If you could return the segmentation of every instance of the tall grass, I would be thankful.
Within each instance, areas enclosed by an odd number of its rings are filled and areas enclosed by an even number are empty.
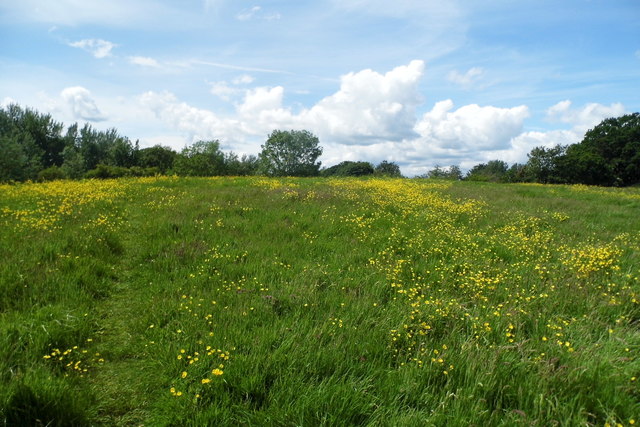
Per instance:
[[[140,178],[102,181],[58,182],[0,187],[0,378],[0,420],[6,425],[409,425],[628,425],[640,421],[640,331],[640,220],[640,191],[576,186],[507,185],[390,179]]]

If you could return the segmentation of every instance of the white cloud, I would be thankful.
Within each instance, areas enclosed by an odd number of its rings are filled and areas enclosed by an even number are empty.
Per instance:
[[[243,21],[252,19],[261,9],[261,7],[259,6],[255,6],[251,8],[240,13],[236,16],[237,19]]]
[[[236,95],[240,91],[238,88],[231,86],[225,81],[215,82],[210,84],[210,92],[214,95],[226,101],[230,101],[232,96]]]
[[[256,153],[265,136],[274,129],[307,129],[318,135],[325,148],[324,162],[329,164],[347,159],[360,159],[375,162],[385,159],[399,162],[410,170],[431,161],[441,164],[457,164],[471,152],[493,152],[510,148],[509,142],[522,132],[523,121],[529,114],[526,106],[510,108],[498,108],[490,106],[466,105],[454,111],[452,101],[442,101],[417,120],[416,109],[421,102],[418,85],[424,71],[424,62],[413,61],[407,65],[398,67],[384,74],[369,69],[342,76],[339,90],[314,105],[295,114],[284,103],[284,88],[280,86],[252,88],[244,91],[244,98],[236,106],[236,114],[226,117],[187,105],[169,93],[146,93],[141,99],[144,106],[153,111],[160,120],[172,128],[187,133],[191,139],[216,138],[235,147],[242,146],[249,152]],[[241,89],[224,82],[212,84],[212,91],[219,96],[236,96]]]
[[[383,140],[399,139],[413,135],[412,127],[415,121],[415,111],[421,100],[418,90],[418,84],[424,73],[424,61],[414,60],[407,65],[397,67],[383,75],[372,70],[366,70],[342,76],[340,90],[334,94],[323,99],[310,109],[303,111],[300,115],[301,123],[312,128],[326,138],[348,144],[363,143],[364,140],[369,139],[368,145]]]
[[[521,162],[526,160],[526,156],[534,147],[543,146],[549,148],[559,145],[567,145],[580,142],[582,136],[571,130],[553,130],[548,132],[531,131],[520,134],[511,141],[511,148],[502,152],[497,152],[500,156],[499,158],[508,162]]]
[[[154,59],[149,57],[137,56],[130,56],[128,59],[131,64],[142,66],[158,68],[160,65],[157,60]]]
[[[620,103],[614,103],[609,106],[596,103],[589,103],[579,109],[571,108],[572,103],[568,100],[564,100],[554,105],[547,110],[547,116],[552,121],[557,121],[570,124],[575,132],[583,134],[588,130],[600,123],[604,118],[617,117],[625,114],[625,107]]]
[[[250,117],[254,117],[258,114],[264,111],[270,111],[282,109],[282,103],[284,88],[280,86],[271,88],[265,87],[260,87],[246,91],[244,102],[238,107],[238,112],[243,116]]]
[[[244,66],[240,66],[231,64],[220,63],[208,61],[196,60],[191,60],[187,61],[179,62],[172,64],[178,66],[185,67],[189,67],[195,65],[203,65],[213,67],[242,71],[255,72],[272,73],[293,74],[290,72],[281,70],[261,68]]]
[[[277,20],[281,18],[281,15],[278,13],[263,13],[261,6],[253,6],[252,8],[243,10],[243,11],[236,15],[236,18],[241,21],[247,21],[252,19],[273,20]]]
[[[484,74],[484,69],[480,67],[474,67],[463,73],[461,73],[457,70],[453,70],[449,72],[447,76],[448,80],[459,85],[464,87],[468,87],[480,80]]]
[[[468,161],[464,167],[470,167],[479,162],[495,159],[503,160],[509,163],[522,163],[527,161],[527,155],[534,147],[543,146],[548,148],[558,145],[569,145],[581,142],[586,131],[599,123],[605,118],[618,116],[626,113],[623,104],[613,104],[609,106],[594,103],[586,105],[578,109],[571,109],[571,101],[566,100],[555,104],[547,110],[547,114],[550,119],[570,125],[570,129],[557,129],[544,132],[536,131],[524,132],[512,138],[508,146],[501,150],[494,150],[477,153],[476,158],[480,161],[473,163]]]
[[[618,115],[625,110],[619,103],[608,106],[593,104],[574,109],[567,100],[548,108],[548,116],[564,124],[568,128],[542,132],[523,131],[525,121],[529,116],[529,108],[524,105],[507,108],[470,104],[456,108],[451,100],[438,101],[430,110],[417,118],[416,109],[422,101],[418,86],[424,72],[424,62],[414,61],[383,74],[372,70],[349,73],[341,77],[339,89],[310,107],[295,113],[285,103],[285,90],[282,86],[246,88],[238,85],[250,83],[252,79],[241,76],[229,82],[218,82],[211,85],[211,92],[219,96],[238,99],[235,112],[224,116],[180,102],[173,94],[149,92],[141,97],[142,106],[170,128],[186,134],[190,140],[216,138],[236,152],[257,154],[268,133],[275,129],[307,129],[317,135],[325,149],[322,160],[327,166],[346,160],[365,160],[375,163],[385,159],[399,163],[404,173],[410,176],[423,173],[437,164],[443,166],[458,165],[464,170],[482,162],[498,159],[511,163],[526,162],[526,155],[536,146],[564,145],[579,142],[587,128],[596,124],[606,116]]]
[[[153,92],[147,92],[138,99],[142,107],[152,111],[160,120],[171,128],[178,130],[187,134],[189,140],[194,141],[200,139],[220,139],[223,144],[229,141],[238,141],[240,136],[240,123],[236,120],[222,118],[210,111],[193,107],[179,100],[172,94],[168,92],[159,93]]]
[[[97,106],[89,91],[85,88],[78,86],[65,88],[61,93],[61,97],[67,102],[71,109],[74,119],[79,120],[85,120],[95,122],[106,120],[106,118]]]
[[[453,103],[450,99],[436,103],[431,111],[427,112],[415,126],[416,131],[420,134],[422,140],[427,146],[452,149],[469,150],[491,150],[506,147],[511,139],[522,131],[524,121],[529,115],[528,108],[524,105],[511,108],[499,108],[491,106],[481,107],[475,104],[467,105],[453,111]]]
[[[210,83],[210,92],[214,95],[226,101],[230,101],[232,97],[236,96],[243,93],[246,93],[246,90],[237,86],[240,86],[252,83],[254,79],[251,75],[244,74],[232,79],[231,84],[225,81],[221,81]]]
[[[111,56],[111,50],[117,46],[117,45],[111,42],[100,39],[85,39],[75,42],[70,42],[69,46],[82,49],[92,54],[96,58],[103,58]]]
[[[423,61],[412,61],[409,65],[397,67],[383,75],[370,69],[342,76],[340,89],[335,93],[319,101],[316,105],[297,114],[293,114],[290,108],[283,106],[284,88],[280,86],[270,87],[260,87],[244,90],[244,97],[236,107],[236,116],[224,117],[207,110],[196,108],[178,100],[173,94],[149,92],[141,97],[142,106],[153,111],[158,118],[173,128],[187,133],[191,139],[217,138],[224,142],[234,144],[245,144],[259,136],[265,136],[274,129],[309,129],[327,143],[373,145],[380,142],[414,136],[413,126],[416,118],[415,110],[421,99],[418,93],[418,83],[423,73],[424,65]],[[230,98],[239,90],[225,82],[218,82],[211,85],[211,91],[218,96]]]
[[[281,14],[279,13],[270,13],[272,14],[267,14],[263,16],[263,19],[269,21],[273,20],[277,20],[281,19]]]
[[[415,136],[413,129],[416,118],[416,107],[422,101],[418,91],[418,84],[423,74],[425,64],[421,61],[412,61],[409,65],[397,67],[385,74],[381,74],[372,70],[366,70],[342,76],[340,88],[337,92],[324,98],[312,107],[294,115],[290,109],[283,106],[284,88],[280,86],[272,87],[258,87],[244,91],[244,98],[237,106],[236,110],[242,124],[238,130],[249,135],[257,135],[267,133],[276,128],[302,128],[311,130],[324,140],[349,144],[374,144],[381,141],[394,140]],[[227,100],[238,94],[239,88],[234,87],[225,82],[217,82],[211,85],[212,93]],[[245,77],[241,81],[249,81]]]
[[[247,74],[243,74],[243,75],[238,76],[232,80],[232,83],[236,85],[247,84],[248,84],[252,83],[255,79],[251,76]]]

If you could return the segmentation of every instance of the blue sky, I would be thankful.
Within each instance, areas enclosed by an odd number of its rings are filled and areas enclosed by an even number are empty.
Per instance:
[[[323,164],[329,166],[343,160],[396,161],[407,176],[423,173],[435,166],[459,165],[464,169],[496,158],[510,163],[526,161],[526,155],[534,146],[575,143],[604,118],[640,111],[640,9],[638,0],[487,1],[339,0],[294,1],[158,0],[0,0],[0,102],[4,105],[13,102],[47,112],[66,124],[88,122],[100,130],[114,127],[144,147],[160,143],[178,150],[198,139],[219,139],[224,149],[255,155],[273,129],[306,129],[318,135],[324,149]]]

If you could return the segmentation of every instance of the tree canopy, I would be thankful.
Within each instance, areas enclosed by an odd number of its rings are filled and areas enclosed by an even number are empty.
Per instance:
[[[388,160],[384,160],[378,164],[375,169],[375,174],[378,175],[390,177],[401,177],[402,175],[399,167],[396,163],[387,161]]]
[[[269,136],[266,142],[261,146],[262,150],[260,154],[260,158],[262,170],[266,175],[273,176],[317,176],[322,162],[317,161],[323,151],[318,138],[310,132],[306,130],[292,130],[288,131],[274,130]]]
[[[460,169],[457,165],[452,165],[447,168],[437,165],[432,169],[425,174],[416,177],[418,178],[439,179],[450,180],[458,180],[462,179],[462,173]]]
[[[358,161],[344,161],[336,165],[330,167],[321,171],[321,176],[361,176],[370,175],[374,174],[374,168],[372,164],[368,162]]]
[[[605,119],[598,125],[586,133],[582,143],[567,147],[564,171],[571,172],[566,178],[572,182],[581,182],[588,184],[611,186],[625,186],[640,183],[640,113],[634,113],[615,118]]]
[[[224,153],[220,149],[220,144],[218,140],[200,141],[184,148],[176,159],[174,165],[174,170],[178,175],[193,176],[204,176],[225,175]]]

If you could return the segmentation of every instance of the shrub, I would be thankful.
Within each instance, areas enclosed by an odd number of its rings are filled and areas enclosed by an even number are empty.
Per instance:
[[[51,181],[63,179],[67,178],[66,174],[63,169],[57,166],[52,166],[42,170],[38,172],[38,181]]]

